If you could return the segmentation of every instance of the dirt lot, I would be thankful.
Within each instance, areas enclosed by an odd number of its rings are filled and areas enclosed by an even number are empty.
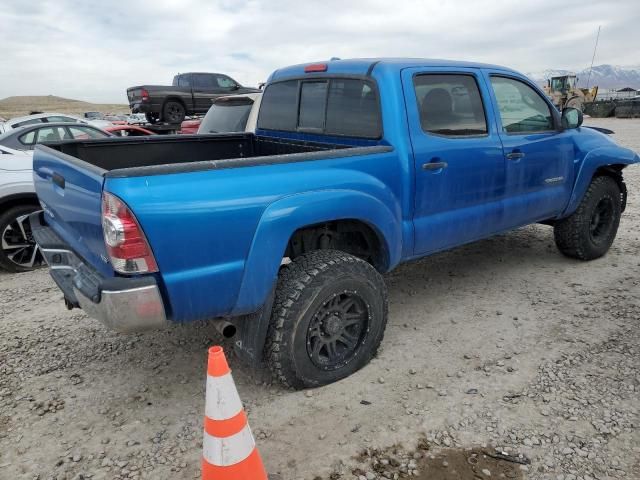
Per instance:
[[[233,373],[268,470],[286,480],[404,478],[522,478],[564,480],[620,478],[640,479],[640,436],[638,432],[640,399],[640,167],[626,172],[630,195],[616,242],[606,257],[587,264],[567,259],[556,252],[550,227],[532,226],[403,266],[386,277],[391,294],[389,327],[378,358],[360,372],[337,384],[307,392],[294,392],[260,381],[238,366]],[[20,275],[0,274],[0,479],[44,479],[199,478],[206,347],[218,341],[212,327],[203,324],[132,336],[110,332],[78,310],[68,312],[46,270]],[[617,141],[640,151],[640,120],[591,120],[590,123],[615,129]],[[524,463],[492,462],[482,452],[495,452],[493,446]]]
[[[16,96],[0,99],[0,116],[9,119],[16,117],[29,115],[30,111],[57,112],[82,116],[84,112],[93,111],[116,114],[123,113],[130,113],[128,105],[122,104],[100,104],[90,103],[78,100],[68,99],[51,95],[45,96]]]

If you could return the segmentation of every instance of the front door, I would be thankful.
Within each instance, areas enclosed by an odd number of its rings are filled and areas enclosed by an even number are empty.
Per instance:
[[[472,241],[503,229],[503,205],[505,182],[505,159],[496,126],[492,119],[492,109],[488,108],[490,96],[481,70],[470,68],[447,69],[446,73],[434,68],[411,68],[403,70],[402,75],[411,141],[414,157],[415,181],[414,225],[415,233],[415,255],[420,255]]]
[[[559,115],[553,106],[531,85],[523,79],[497,72],[487,71],[488,78],[498,111],[496,115],[500,137],[503,145],[506,162],[506,196],[505,207],[508,217],[509,228],[553,218],[562,212],[568,203],[573,185],[574,147],[570,132],[566,132],[559,128]]]

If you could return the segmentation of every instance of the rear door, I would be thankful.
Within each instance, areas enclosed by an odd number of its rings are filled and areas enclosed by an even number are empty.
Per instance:
[[[223,90],[220,89],[216,80],[216,76],[211,74],[199,74],[191,74],[191,80],[194,104],[194,109],[196,113],[206,113],[212,104],[212,99],[222,94]]]
[[[409,132],[414,154],[415,186],[414,224],[415,228],[415,254],[419,255],[447,248],[483,237],[503,228],[504,218],[502,203],[505,185],[505,162],[499,136],[492,118],[492,111],[488,106],[490,97],[482,74],[478,69],[460,68],[443,70],[435,68],[411,68],[401,71],[409,124]]]
[[[573,163],[575,158],[574,145],[569,133],[562,131],[559,124],[559,115],[549,101],[527,80],[495,71],[488,70],[486,74],[496,108],[496,121],[506,160],[506,205],[508,216],[509,227],[522,225],[552,218],[561,213],[568,203],[573,185]]]
[[[103,182],[103,170],[90,164],[50,148],[36,146],[33,163],[35,189],[44,211],[47,224],[56,231],[60,237],[68,243],[74,251],[106,276],[113,276],[113,271],[108,263],[101,225],[101,198]]]

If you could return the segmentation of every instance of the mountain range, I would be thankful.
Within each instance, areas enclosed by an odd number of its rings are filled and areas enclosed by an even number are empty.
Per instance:
[[[586,88],[588,80],[590,86],[596,85],[603,89],[617,89],[627,87],[631,87],[636,89],[640,89],[640,65],[636,66],[620,66],[605,64],[593,67],[589,80],[589,68],[579,71],[574,71],[558,69],[550,69],[539,72],[529,72],[525,74],[538,83],[546,83],[546,80],[554,76],[560,76],[575,73],[578,77],[578,85]]]

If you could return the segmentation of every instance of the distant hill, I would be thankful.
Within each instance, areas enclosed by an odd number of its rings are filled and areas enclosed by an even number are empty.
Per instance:
[[[590,86],[596,85],[605,89],[615,89],[629,87],[640,89],[640,66],[618,66],[605,64],[605,65],[594,66],[591,75],[589,82]],[[576,73],[579,79],[578,84],[582,87],[586,87],[587,80],[589,79],[589,67],[578,72],[559,69],[550,69],[539,72],[532,72],[526,73],[530,78],[541,84],[553,76],[559,76],[566,75],[570,73]]]
[[[47,96],[14,96],[5,98],[0,100],[0,117],[7,119],[27,115],[32,111],[55,112],[71,114],[82,116],[83,113],[89,111],[98,111],[104,113],[111,113],[115,114],[130,113],[128,105],[122,104],[97,104],[49,95]]]

